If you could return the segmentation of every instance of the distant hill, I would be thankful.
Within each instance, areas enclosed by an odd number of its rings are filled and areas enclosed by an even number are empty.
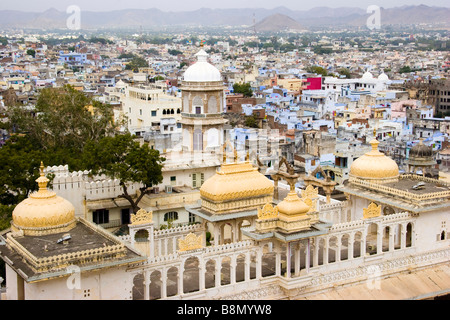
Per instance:
[[[275,32],[291,30],[301,31],[305,29],[300,23],[290,17],[286,15],[277,13],[269,16],[265,18],[261,21],[255,24],[253,27],[256,31],[263,32]]]
[[[233,9],[212,9],[204,8],[192,11],[176,12],[164,12],[155,8],[142,10],[134,9],[99,12],[81,11],[81,29],[102,29],[177,26],[244,26],[249,27],[254,25],[256,20],[261,31],[277,31],[286,28],[296,29],[305,27],[328,26],[364,26],[370,14],[361,8],[345,7],[337,8],[319,7],[304,11],[292,10],[285,7],[279,7],[272,9],[255,8]],[[66,22],[70,15],[54,9],[50,9],[43,12],[28,12],[5,10],[0,10],[0,28],[43,29],[62,29],[66,28]],[[426,23],[438,23],[450,25],[450,8],[421,6],[406,6],[393,8],[381,9],[381,23],[385,25],[394,24],[407,25]]]

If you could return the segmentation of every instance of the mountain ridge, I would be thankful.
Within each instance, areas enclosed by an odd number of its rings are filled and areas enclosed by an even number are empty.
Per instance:
[[[340,25],[357,26],[364,26],[371,13],[367,13],[364,9],[353,7],[340,7],[336,8],[318,7],[303,11],[289,9],[282,6],[273,9],[255,8],[233,9],[220,9],[202,8],[197,10],[176,12],[172,11],[162,11],[156,8],[144,9],[127,9],[97,12],[93,11],[81,11],[81,29],[144,27],[167,26],[177,25],[206,26],[252,26],[270,16],[276,14],[283,14],[306,28],[316,26],[336,26]],[[27,12],[15,10],[0,10],[0,28],[41,29],[52,29],[65,28],[70,14],[51,8],[43,12]],[[382,24],[401,24],[438,23],[450,25],[450,8],[421,5],[406,5],[401,7],[387,8],[380,8]]]

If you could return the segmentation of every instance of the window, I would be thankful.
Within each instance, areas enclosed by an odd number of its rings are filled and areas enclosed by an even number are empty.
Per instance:
[[[157,111],[151,111],[151,116],[156,117],[157,115]]]
[[[201,114],[201,107],[197,106],[195,108],[195,113],[197,114]]]
[[[142,117],[142,109],[140,109],[140,114]]]
[[[176,212],[169,212],[164,215],[164,221],[173,221],[178,220],[178,213]]]
[[[195,223],[195,220],[196,216],[194,214],[190,213],[189,214],[189,223]]]
[[[170,178],[170,182],[172,186],[175,186],[176,184],[176,176],[171,176]]]
[[[93,212],[93,222],[97,224],[104,224],[109,223],[109,210],[105,209],[101,209]]]

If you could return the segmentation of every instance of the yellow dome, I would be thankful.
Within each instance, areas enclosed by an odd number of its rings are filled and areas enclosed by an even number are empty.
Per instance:
[[[25,235],[36,235],[51,234],[65,232],[73,228],[76,224],[75,215],[75,208],[70,202],[61,197],[57,196],[54,192],[47,190],[47,185],[49,181],[44,175],[43,170],[43,166],[41,163],[41,176],[36,180],[39,185],[39,190],[33,193],[26,199],[18,204],[14,210],[12,216],[13,220],[11,223],[12,230],[17,231],[22,230]]]
[[[217,171],[215,175],[206,181],[204,183],[200,189],[201,196],[208,199],[217,201],[232,200],[264,195],[273,195],[274,186],[268,178],[258,172],[258,169],[253,167],[249,162],[243,163],[222,164],[221,171]]]
[[[278,211],[281,216],[287,216],[292,218],[304,215],[311,209],[305,202],[300,199],[295,191],[291,191],[285,198],[284,200],[280,202],[277,206]]]
[[[399,170],[398,166],[395,161],[390,158],[386,156],[378,150],[378,146],[379,142],[375,139],[370,142],[372,146],[372,150],[355,160],[352,164],[350,168],[350,176],[353,177],[362,179],[375,180],[378,182],[381,182],[394,179],[399,177]]]
[[[223,163],[220,170],[214,176],[205,181],[200,189],[200,193],[202,202],[202,208],[207,210],[215,214],[221,214],[225,213],[249,210],[254,210],[272,200],[274,188],[273,183],[266,177],[257,171],[259,170],[253,167],[249,162],[242,163]]]

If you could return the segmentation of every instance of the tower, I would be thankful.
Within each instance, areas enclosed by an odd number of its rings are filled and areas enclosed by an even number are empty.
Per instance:
[[[197,62],[188,68],[185,73],[181,88],[182,92],[182,117],[181,122],[183,130],[183,151],[192,152],[204,152],[219,151],[224,141],[224,125],[227,121],[223,117],[225,102],[223,81],[219,70],[207,62],[208,54],[202,49],[196,54]]]

